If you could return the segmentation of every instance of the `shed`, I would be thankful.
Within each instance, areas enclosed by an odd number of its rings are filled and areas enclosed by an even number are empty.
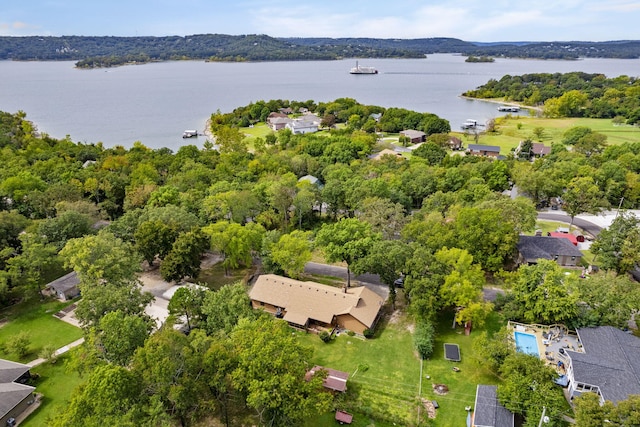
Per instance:
[[[353,420],[353,415],[350,414],[344,411],[338,410],[337,409],[335,416],[335,420],[339,422],[341,424],[351,424]]]
[[[306,373],[305,378],[308,380],[318,372],[322,371],[326,371],[328,375],[324,378],[323,385],[324,387],[332,391],[345,392],[347,388],[347,380],[350,375],[346,372],[340,371],[333,369],[320,366],[314,366],[311,370]]]

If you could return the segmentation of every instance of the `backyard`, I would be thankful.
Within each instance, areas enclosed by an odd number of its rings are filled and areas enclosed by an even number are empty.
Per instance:
[[[37,299],[29,299],[3,310],[0,314],[0,343],[6,343],[14,336],[21,332],[27,332],[30,342],[27,354],[20,358],[0,346],[0,358],[26,363],[37,358],[44,346],[51,345],[60,348],[82,337],[81,329],[56,318],[52,315],[72,303],[53,300],[47,300],[43,302]]]
[[[420,387],[420,361],[413,347],[412,326],[405,315],[396,312],[378,326],[378,331],[374,339],[368,340],[342,334],[328,344],[323,343],[317,335],[295,332],[302,342],[314,348],[314,363],[323,366],[350,373],[346,395],[337,397],[337,408],[346,410],[354,415],[353,426],[369,426],[416,425],[418,418],[418,391]],[[476,384],[495,384],[498,380],[473,358],[472,344],[474,337],[479,335],[480,330],[474,330],[470,336],[465,335],[462,328],[451,329],[451,316],[445,314],[438,323],[434,354],[423,363],[421,396],[426,400],[437,400],[440,407],[431,425],[440,426],[464,425],[467,413],[465,407],[474,405]],[[459,344],[462,357],[461,362],[452,362],[444,359],[443,343]],[[335,421],[333,412],[310,422],[308,426],[335,426]],[[500,327],[499,315],[493,314],[488,321],[486,328],[493,331]],[[450,389],[446,395],[437,395],[433,390],[432,384],[444,384]],[[421,409],[421,418],[425,417],[424,405]]]

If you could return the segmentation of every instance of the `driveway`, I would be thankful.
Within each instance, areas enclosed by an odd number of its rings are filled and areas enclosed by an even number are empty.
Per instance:
[[[596,238],[598,236],[603,227],[590,220],[580,216],[574,218],[573,224],[580,228],[584,230]],[[538,213],[538,219],[545,220],[554,221],[558,221],[563,222],[568,224],[571,223],[571,217],[563,211],[553,211],[547,211]]]

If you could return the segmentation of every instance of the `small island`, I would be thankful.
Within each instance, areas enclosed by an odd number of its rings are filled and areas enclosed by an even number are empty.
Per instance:
[[[496,61],[493,57],[485,56],[477,56],[469,55],[465,60],[465,62],[470,63],[491,63]]]

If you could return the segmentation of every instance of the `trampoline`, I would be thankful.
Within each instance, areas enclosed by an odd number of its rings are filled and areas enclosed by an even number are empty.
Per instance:
[[[446,343],[444,344],[445,358],[446,360],[455,361],[457,362],[461,360],[460,355],[460,350],[458,345],[457,344]]]

